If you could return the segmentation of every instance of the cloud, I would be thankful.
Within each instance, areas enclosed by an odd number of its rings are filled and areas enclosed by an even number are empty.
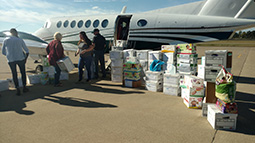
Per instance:
[[[0,22],[4,22],[20,24],[29,23],[39,23],[43,24],[47,19],[51,17],[66,16],[74,16],[87,15],[106,14],[110,14],[119,13],[113,10],[107,10],[101,9],[97,6],[95,6],[89,9],[83,10],[86,8],[77,8],[76,5],[73,5],[61,3],[56,4],[45,1],[39,0],[3,0],[3,1],[0,6]],[[90,1],[92,0],[87,0]]]

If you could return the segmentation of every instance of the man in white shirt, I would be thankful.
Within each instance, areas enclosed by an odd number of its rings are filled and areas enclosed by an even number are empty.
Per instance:
[[[15,28],[10,29],[11,37],[7,37],[3,42],[2,50],[2,54],[6,56],[8,61],[8,63],[12,72],[13,82],[14,80],[15,87],[17,90],[17,95],[21,95],[20,89],[19,88],[19,84],[17,76],[17,71],[16,67],[18,64],[22,77],[23,89],[23,93],[27,92],[29,91],[27,87],[26,86],[26,74],[25,65],[27,60],[28,54],[29,56],[29,51],[24,42],[21,38],[18,37],[18,33]]]

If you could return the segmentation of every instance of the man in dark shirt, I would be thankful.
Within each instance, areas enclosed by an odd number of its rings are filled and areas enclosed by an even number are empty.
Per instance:
[[[100,65],[102,73],[102,78],[105,78],[106,76],[105,67],[104,52],[106,45],[106,41],[104,37],[99,33],[99,29],[94,29],[93,31],[94,35],[95,35],[93,39],[92,44],[94,47],[95,63],[95,78],[98,78],[98,61],[100,61]]]

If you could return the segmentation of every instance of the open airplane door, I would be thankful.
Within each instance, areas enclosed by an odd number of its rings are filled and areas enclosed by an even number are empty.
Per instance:
[[[127,47],[127,42],[129,34],[130,18],[131,20],[132,15],[119,15],[116,20],[115,24],[114,41],[114,46]]]

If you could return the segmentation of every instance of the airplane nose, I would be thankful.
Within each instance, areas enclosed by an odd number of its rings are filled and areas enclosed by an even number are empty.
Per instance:
[[[53,38],[53,34],[46,28],[41,28],[35,32],[34,35],[38,37],[39,37],[45,41],[52,40]]]

